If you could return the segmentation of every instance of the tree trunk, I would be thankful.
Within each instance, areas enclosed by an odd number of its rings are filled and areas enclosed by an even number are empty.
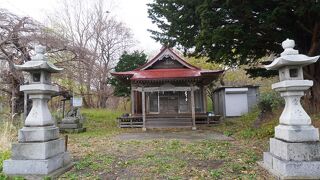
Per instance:
[[[320,68],[319,69],[320,64],[319,60],[315,63],[304,67],[304,74],[306,79],[313,80],[313,86],[306,92],[306,96],[304,98],[304,105],[307,111],[311,112],[309,113],[314,113],[319,112],[320,108],[320,76],[319,72]],[[320,23],[316,22],[313,29],[312,34],[310,49],[309,48],[308,55],[310,56],[314,56],[318,54],[319,52],[319,43]]]
[[[18,83],[13,79],[11,86],[11,93],[12,91],[11,98],[11,111],[12,119],[15,119],[19,114],[23,112],[24,108],[24,93],[19,90],[20,86],[20,83]]]
[[[310,113],[315,113],[320,111],[320,76],[319,69],[320,71],[319,65],[320,67],[320,63],[319,61],[306,67],[305,68],[304,70],[305,78],[313,81],[313,86],[306,92],[306,96],[303,99],[304,106],[306,110]]]

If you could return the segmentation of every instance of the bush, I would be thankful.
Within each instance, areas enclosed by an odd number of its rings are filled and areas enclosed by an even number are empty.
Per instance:
[[[275,92],[269,92],[267,93],[263,93],[260,95],[260,99],[258,103],[258,106],[262,113],[263,112],[271,112],[275,109],[279,107],[284,105],[284,101],[283,98],[281,98],[279,94]]]

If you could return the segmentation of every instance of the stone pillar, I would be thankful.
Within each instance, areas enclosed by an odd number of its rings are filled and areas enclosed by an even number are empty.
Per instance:
[[[300,98],[304,95],[304,91],[308,89],[313,85],[312,81],[303,79],[303,66],[316,62],[319,57],[309,57],[298,53],[298,51],[293,49],[295,41],[286,39],[282,44],[284,51],[279,58],[275,59],[270,65],[266,66],[267,69],[279,70],[280,82],[273,84],[271,89],[278,91],[285,100],[285,107],[280,117],[279,122],[280,123],[275,129],[275,137],[270,139],[270,152],[264,152],[263,162],[260,164],[280,179],[320,179],[320,154],[319,131],[311,125],[311,119],[302,107],[300,103]]]
[[[22,65],[14,65],[19,70],[27,71],[31,73],[31,80],[30,84],[20,86],[20,90],[28,94],[33,103],[32,108],[25,121],[25,124],[23,128],[19,130],[18,137],[18,143],[12,143],[12,154],[11,159],[3,161],[3,172],[7,175],[11,176],[14,175],[23,176],[28,179],[37,179],[46,176],[54,178],[72,167],[71,159],[68,152],[66,152],[65,143],[64,139],[59,138],[59,128],[57,128],[48,108],[48,102],[51,98],[51,94],[58,92],[58,87],[51,84],[50,73],[62,71],[62,69],[56,67],[52,64],[47,62],[44,52],[45,48],[42,46],[35,46],[36,55],[31,60]]]
[[[195,106],[194,91],[194,86],[191,86],[191,106],[192,120],[192,130],[196,130],[195,115]]]
[[[142,131],[146,131],[146,113],[145,110],[146,112],[145,99],[145,92],[143,88],[142,89],[142,111],[143,125]]]

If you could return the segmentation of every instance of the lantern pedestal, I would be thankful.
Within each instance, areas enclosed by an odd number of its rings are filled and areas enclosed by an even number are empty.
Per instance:
[[[278,69],[279,71],[280,82],[273,84],[271,88],[280,93],[281,97],[285,98],[285,107],[279,119],[279,125],[275,129],[275,137],[270,139],[270,152],[264,152],[263,161],[259,164],[262,166],[274,175],[281,179],[320,179],[320,150],[319,133],[318,129],[312,126],[311,119],[301,105],[300,100],[304,93],[304,91],[309,89],[313,85],[313,81],[303,79],[303,72],[302,67],[315,62],[320,57],[310,57],[299,54],[294,48],[294,41],[290,40],[286,40],[281,44],[285,50],[280,57],[274,60],[270,65],[266,66],[267,69]]]
[[[25,127],[19,130],[18,137],[18,143],[12,144],[12,154],[11,159],[4,161],[3,167],[4,173],[10,176],[23,176],[30,179],[41,178],[45,176],[49,177],[54,175],[57,176],[68,170],[72,167],[71,159],[69,154],[66,150],[64,139],[59,138],[59,128],[55,126],[48,107],[47,102],[51,97],[48,93],[57,87],[51,87],[47,85],[48,89],[28,90],[28,92],[33,102],[32,108],[25,122]],[[21,86],[20,90],[25,90],[26,86]]]
[[[303,90],[306,90],[312,86],[312,81],[302,80],[297,81],[291,80],[290,83],[282,82],[273,84],[273,89],[280,92],[281,96],[285,98],[285,107],[280,117],[280,124],[275,129],[275,138],[270,138],[270,152],[264,152],[263,161],[262,166],[281,179],[320,179],[320,152],[319,131],[311,125],[311,119],[302,107],[300,103],[300,99],[304,94]]]
[[[31,74],[30,84],[20,86],[20,90],[28,94],[33,103],[32,104],[32,108],[27,117],[23,128],[19,130],[18,137],[18,143],[12,144],[12,152],[11,159],[3,161],[3,171],[6,175],[13,176],[22,176],[27,179],[43,179],[43,177],[48,177],[55,178],[72,167],[71,157],[67,151],[66,145],[64,139],[59,138],[59,128],[55,126],[55,123],[48,108],[48,102],[51,98],[51,95],[59,91],[58,87],[51,84],[51,78],[50,73],[62,71],[47,61],[44,55],[44,46],[36,46],[36,55],[32,57],[32,60],[27,62],[23,65],[17,65],[16,68],[22,70],[32,73]]]

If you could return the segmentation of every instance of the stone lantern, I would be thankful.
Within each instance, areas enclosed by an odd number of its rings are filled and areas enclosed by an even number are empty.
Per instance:
[[[275,59],[270,65],[264,66],[269,70],[279,70],[279,74],[280,82],[273,84],[272,89],[279,92],[281,96],[285,98],[285,107],[279,119],[279,125],[275,127],[275,137],[270,139],[270,152],[265,152],[262,165],[274,175],[282,179],[320,179],[320,154],[319,131],[311,123],[311,119],[301,105],[300,98],[304,95],[304,91],[312,87],[314,81],[308,80],[304,80],[303,75],[303,66],[304,66],[314,63],[318,60],[319,56],[314,57],[310,57],[301,54],[296,50],[294,50],[295,42],[292,40],[287,39],[282,44],[284,51],[279,58]]]
[[[51,83],[51,73],[56,73],[62,71],[62,69],[58,68],[48,61],[45,55],[45,47],[40,45],[35,47],[36,56],[35,54],[31,60],[22,65],[15,65],[16,69],[31,73],[30,74],[29,84],[23,85],[19,89],[28,94],[33,103],[32,104],[32,108],[25,121],[24,127],[18,131],[18,143],[14,143],[12,146],[12,154],[11,159],[4,161],[3,168],[4,173],[8,175],[16,175],[28,177],[29,176],[49,176],[70,168],[72,164],[69,154],[66,150],[64,139],[59,138],[59,128],[55,126],[55,123],[48,108],[48,102],[51,98],[51,95],[59,91],[59,88]]]

